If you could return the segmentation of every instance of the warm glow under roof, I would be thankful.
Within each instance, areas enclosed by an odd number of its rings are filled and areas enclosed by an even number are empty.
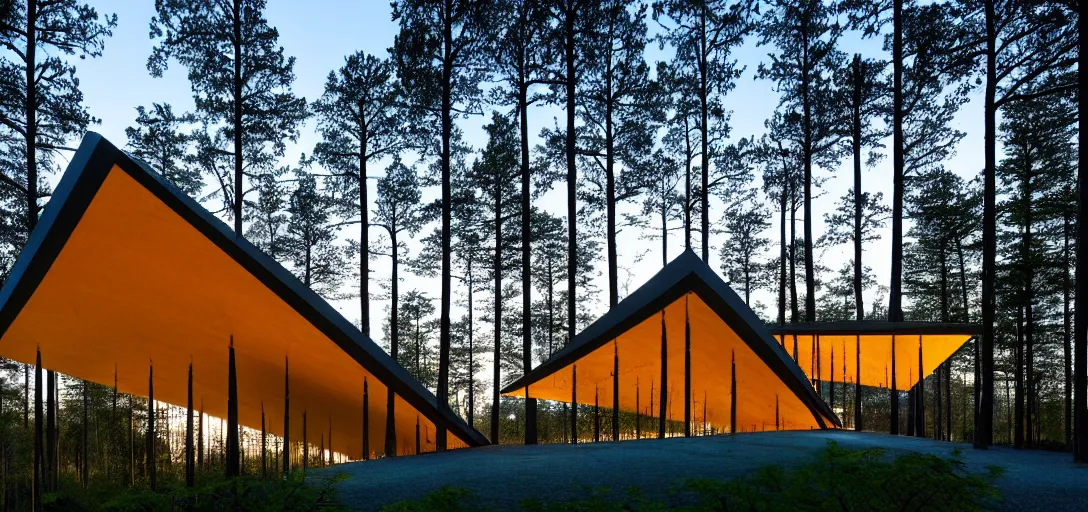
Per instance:
[[[637,411],[653,416],[659,416],[663,324],[667,343],[667,378],[668,414],[674,422],[684,420],[685,317],[691,329],[691,391],[693,423],[707,422],[720,430],[729,430],[732,408],[732,361],[735,356],[737,388],[736,431],[806,429],[837,425],[838,420],[819,398],[798,367],[775,342],[743,302],[693,253],[687,252],[668,265],[664,270],[576,337],[575,342],[531,372],[502,390],[507,396],[526,397],[526,384],[530,397],[566,402],[571,402],[574,377],[577,381],[576,402],[592,406],[597,392],[601,407],[612,408],[614,356],[619,356],[619,408],[626,411]]]
[[[437,410],[434,397],[319,297],[246,242],[237,240],[226,226],[95,134],[86,137],[0,296],[0,356],[33,364],[36,346],[41,348],[43,367],[102,384],[113,385],[115,371],[120,392],[147,396],[148,364],[154,363],[155,399],[183,407],[187,401],[186,382],[189,362],[194,366],[194,400],[210,415],[226,417],[228,346],[233,335],[237,361],[240,424],[259,430],[263,408],[269,433],[283,435],[285,360],[290,366],[291,440],[302,441],[302,412],[307,414],[308,441],[315,444],[322,434],[331,449],[357,459],[362,455],[363,385],[367,382],[369,406],[369,447],[372,455],[384,454],[388,389],[394,389],[397,453],[415,453],[416,422],[420,423],[421,451],[434,451],[436,423],[450,429],[449,448],[486,444],[482,436],[447,411]]]
[[[815,381],[856,383],[860,372],[860,384],[867,386],[890,388],[892,383],[892,349],[894,337],[895,354],[894,361],[895,389],[908,390],[922,378],[932,373],[978,332],[978,326],[962,324],[948,324],[913,322],[835,322],[822,324],[799,324],[768,327],[774,336],[793,359],[796,344],[796,361],[808,377]]]

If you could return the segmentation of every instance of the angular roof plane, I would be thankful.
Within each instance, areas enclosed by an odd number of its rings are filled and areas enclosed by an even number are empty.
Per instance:
[[[668,264],[655,276],[578,334],[574,341],[528,373],[501,389],[505,395],[564,401],[612,407],[614,385],[619,384],[619,409],[659,416],[663,365],[666,376],[667,415],[682,421],[685,407],[685,338],[690,335],[690,381],[693,424],[723,428],[736,418],[736,431],[841,427],[840,421],[813,388],[803,372],[740,297],[702,260],[688,250]],[[619,366],[619,383],[613,382],[613,368]],[[736,398],[731,396],[734,376],[736,380]]]
[[[305,414],[310,444],[325,443],[331,450],[353,458],[384,453],[389,399],[393,404],[396,454],[416,453],[415,431],[420,430],[420,451],[433,451],[437,427],[449,431],[449,448],[489,444],[485,438],[448,409],[437,407],[436,398],[368,337],[281,266],[157,174],[93,132],[80,145],[0,293],[0,356],[32,364],[39,346],[45,368],[104,385],[117,385],[120,392],[147,396],[149,363],[154,365],[155,399],[184,407],[187,400],[186,382],[189,363],[193,365],[196,406],[211,416],[226,417],[228,347],[232,340],[236,351],[240,424],[259,430],[264,422],[270,434],[284,434],[285,365],[289,365],[291,441],[301,441]],[[367,441],[363,441],[364,388],[368,405]]]

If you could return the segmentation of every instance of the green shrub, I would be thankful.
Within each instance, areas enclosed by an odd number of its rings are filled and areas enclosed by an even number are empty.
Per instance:
[[[881,449],[849,450],[841,448],[832,440],[827,447],[812,463],[788,470],[777,466],[764,467],[752,475],[725,482],[701,479],[689,481],[679,490],[698,497],[699,510],[782,511],[858,511],[881,510],[916,511],[972,511],[990,509],[999,496],[991,483],[1003,473],[999,468],[991,468],[985,475],[967,473],[957,451],[947,458],[926,454],[908,453],[889,458]]]
[[[569,501],[550,501],[534,498],[521,503],[519,509],[524,512],[644,512],[664,510],[700,512],[705,511],[874,511],[887,510],[910,511],[973,511],[991,509],[1000,497],[991,483],[1003,474],[1000,468],[992,467],[982,475],[967,472],[957,450],[949,457],[912,453],[890,456],[881,449],[845,450],[832,440],[813,462],[787,469],[777,466],[766,466],[749,475],[728,481],[708,479],[689,480],[670,491],[668,504],[646,499],[638,489],[631,488],[622,496],[605,489],[589,489],[585,498]],[[481,510],[479,498],[471,491],[447,486],[418,500],[407,501],[382,508],[389,512],[458,511]]]

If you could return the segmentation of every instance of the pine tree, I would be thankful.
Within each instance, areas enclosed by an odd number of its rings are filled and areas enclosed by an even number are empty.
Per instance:
[[[756,190],[751,189],[742,194],[741,198],[725,212],[725,230],[728,235],[728,241],[722,245],[722,269],[729,282],[742,289],[745,303],[750,305],[751,292],[763,286],[768,281],[762,272],[762,257],[764,252],[770,245],[770,240],[761,235],[770,225],[766,218],[768,212],[757,203]]]
[[[432,299],[423,292],[413,289],[398,298],[397,336],[401,345],[397,360],[403,368],[407,369],[411,375],[428,389],[434,389],[437,379],[437,366],[436,355],[432,341],[438,326],[434,316],[436,309]],[[391,338],[392,333],[386,325],[387,337]]]
[[[772,4],[761,20],[759,45],[774,44],[779,51],[769,55],[770,63],[760,63],[757,77],[775,82],[781,94],[779,107],[797,119],[797,132],[790,134],[791,143],[799,153],[803,170],[804,243],[806,284],[805,321],[815,321],[815,275],[813,258],[812,209],[813,165],[829,167],[837,163],[843,152],[842,141],[847,112],[844,102],[833,86],[835,74],[844,66],[844,54],[836,47],[843,28],[833,20],[831,7],[821,2],[794,2],[783,0]]]
[[[97,121],[82,104],[84,98],[71,57],[99,57],[117,22],[116,15],[100,16],[94,8],[77,0],[10,0],[0,8],[0,46],[6,49],[0,57],[0,153],[0,200],[5,214],[1,234],[0,276],[5,275],[39,218],[39,198],[49,193],[41,177],[54,171],[58,163],[58,156],[65,151],[75,151],[68,143]]]
[[[369,293],[369,267],[368,168],[370,163],[388,155],[397,153],[416,142],[413,136],[422,132],[409,129],[400,107],[401,95],[395,81],[392,61],[359,51],[346,57],[344,65],[328,74],[323,95],[313,103],[312,109],[317,119],[317,127],[322,139],[314,148],[314,156],[320,164],[331,171],[335,178],[331,183],[342,199],[344,214],[349,217],[359,216],[359,262],[361,329],[366,336],[370,334]]]
[[[285,239],[288,222],[287,212],[289,192],[285,183],[280,178],[288,172],[288,168],[280,168],[274,172],[262,174],[255,179],[255,190],[258,196],[255,201],[247,202],[246,211],[249,221],[246,236],[253,244],[274,260],[282,263],[288,255],[287,240]]]
[[[289,216],[286,227],[284,241],[287,256],[297,277],[307,286],[326,297],[332,297],[341,283],[344,264],[344,252],[336,243],[338,231],[329,217],[333,199],[319,188],[315,176],[300,169],[296,173],[296,186],[289,198],[287,209]]]
[[[1006,202],[997,206],[1006,218],[1005,224],[1016,229],[999,232],[999,240],[1009,266],[1008,273],[1013,288],[1008,301],[1024,312],[1023,346],[1017,346],[1016,388],[1017,393],[1015,437],[1014,442],[1017,447],[1032,446],[1038,441],[1038,433],[1034,427],[1038,425],[1036,352],[1046,334],[1036,327],[1048,312],[1044,301],[1050,288],[1047,277],[1049,264],[1056,255],[1050,250],[1058,241],[1050,241],[1047,231],[1062,222],[1064,205],[1051,203],[1055,199],[1061,199],[1075,168],[1073,106],[1067,98],[1052,96],[1045,98],[1034,98],[1016,102],[1006,107],[1001,127],[1004,137],[1005,157],[996,170]],[[1028,91],[1047,86],[1046,81],[1031,87]]]
[[[493,284],[493,297],[492,314],[494,341],[491,423],[491,439],[493,443],[498,443],[499,407],[501,381],[502,335],[504,331],[503,312],[505,308],[503,279],[516,265],[513,257],[517,250],[512,242],[520,246],[520,237],[510,236],[521,230],[509,225],[519,216],[520,201],[518,185],[520,174],[517,131],[512,121],[497,113],[493,113],[491,122],[484,127],[489,139],[479,158],[472,166],[469,176],[479,189],[479,201],[486,205],[485,224],[490,232],[491,265],[489,270]]]
[[[498,17],[501,22],[493,24],[495,41],[492,46],[496,61],[500,66],[498,75],[504,84],[496,90],[499,104],[515,104],[519,124],[521,189],[521,230],[524,234],[530,231],[532,169],[530,165],[528,107],[542,99],[543,95],[534,92],[535,87],[553,82],[547,72],[551,58],[546,50],[545,38],[548,32],[548,11],[542,2],[534,0],[505,0],[496,3],[495,9],[501,13]],[[530,243],[528,237],[523,237],[521,249],[522,318],[523,350],[524,356],[522,373],[527,374],[531,367],[531,284]],[[536,399],[529,396],[526,400],[526,444],[536,443]]]
[[[1061,72],[1070,69],[1076,61],[1073,53],[1077,47],[1076,27],[1072,23],[1068,6],[1058,3],[1035,5],[1012,1],[982,0],[962,0],[956,4],[956,14],[970,30],[960,58],[966,60],[980,60],[984,68],[984,142],[985,146],[983,229],[982,311],[981,364],[982,385],[975,446],[981,448],[992,444],[993,434],[992,424],[994,392],[993,379],[996,261],[997,233],[996,190],[997,112],[1009,104],[1022,100],[1070,91],[1076,86],[1071,74]],[[1026,92],[1030,84],[1037,78],[1054,73],[1067,79],[1041,90]]]
[[[442,249],[439,370],[437,396],[440,409],[448,407],[448,376],[450,335],[451,278],[452,202],[451,169],[454,120],[462,112],[473,111],[480,94],[479,84],[484,73],[482,64],[487,54],[487,28],[493,20],[487,17],[492,13],[481,0],[449,0],[440,3],[427,0],[400,0],[392,3],[393,20],[400,23],[400,33],[396,36],[392,50],[397,62],[398,73],[413,109],[427,113],[415,118],[422,124],[426,123],[422,116],[434,116],[441,130],[438,160],[440,169]],[[446,449],[446,430],[438,429],[436,446],[439,451]]]
[[[662,267],[668,262],[670,232],[684,227],[677,228],[672,223],[678,219],[684,221],[684,198],[677,190],[683,177],[679,163],[662,149],[658,149],[653,155],[652,164],[646,169],[645,178],[648,183],[639,215],[633,215],[626,219],[627,224],[637,227],[642,233],[643,238],[660,240]]]
[[[594,187],[585,193],[592,208],[604,210],[606,257],[610,308],[619,301],[618,255],[616,246],[618,205],[636,196],[649,184],[644,171],[650,164],[656,126],[663,117],[649,77],[649,68],[643,55],[647,42],[645,4],[629,10],[628,3],[620,0],[607,0],[587,13],[594,29],[586,34],[585,66],[579,85],[579,116],[583,123],[582,156],[589,160],[583,175],[585,181]]]
[[[402,237],[416,235],[428,219],[421,201],[421,195],[417,175],[414,169],[407,167],[396,156],[383,177],[378,180],[377,197],[374,214],[374,225],[385,230],[387,237],[387,251],[382,254],[391,257],[392,265],[390,287],[391,296],[390,315],[390,325],[399,325],[398,301],[399,297],[399,265],[407,250],[407,243]],[[391,388],[387,395],[386,456],[394,456],[397,452],[397,447],[394,420],[394,409],[395,397]],[[392,329],[390,335],[390,354],[394,360],[399,360],[399,329]]]
[[[211,3],[198,0],[158,0],[150,26],[150,36],[156,43],[146,65],[152,76],[161,77],[172,59],[186,66],[196,105],[196,113],[206,124],[206,132],[197,145],[207,162],[217,164],[203,167],[215,174],[224,206],[229,206],[236,234],[242,236],[243,210],[246,177],[254,178],[274,168],[277,158],[284,156],[287,141],[297,141],[298,127],[307,116],[306,101],[292,92],[294,57],[284,57],[283,47],[277,46],[279,32],[264,19],[265,0],[239,0]]]
[[[169,104],[154,103],[150,109],[140,106],[136,108],[137,112],[136,125],[125,129],[129,151],[135,156],[149,163],[154,170],[185,194],[194,198],[198,197],[203,186],[200,170],[192,165],[192,158],[190,154],[190,136],[181,130],[185,125],[193,122],[194,118],[191,114],[175,115]]]
[[[701,254],[703,261],[710,261],[710,227],[709,196],[712,185],[711,163],[717,160],[717,153],[723,143],[729,136],[728,112],[724,106],[725,97],[735,86],[735,82],[742,70],[731,56],[733,48],[742,45],[745,36],[753,29],[750,11],[756,3],[745,0],[664,0],[653,3],[653,16],[665,29],[662,39],[670,44],[676,51],[672,66],[677,79],[672,82],[683,87],[676,92],[699,101],[694,110],[698,116],[694,124],[699,133],[699,149],[696,153],[700,159],[701,184],[696,188],[698,196],[702,238]],[[717,170],[717,181],[730,179],[726,173]]]

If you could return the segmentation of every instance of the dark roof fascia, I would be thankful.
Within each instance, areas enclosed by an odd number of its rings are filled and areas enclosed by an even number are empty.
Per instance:
[[[905,322],[875,321],[864,320],[857,321],[810,322],[785,324],[766,324],[767,330],[773,335],[877,335],[885,336],[936,335],[966,335],[973,336],[980,335],[982,331],[981,325],[976,324],[909,321]]]
[[[740,336],[764,362],[811,411],[819,424],[824,425],[824,417],[842,426],[837,417],[816,393],[800,368],[766,330],[764,325],[729,286],[689,249],[669,263],[656,275],[576,336],[573,342],[533,370],[504,387],[501,392],[509,393],[540,380],[567,366],[621,335],[689,292],[694,292]]]
[[[438,426],[452,431],[472,446],[489,444],[485,437],[446,408],[438,408],[436,398],[376,344],[286,269],[243,238],[238,237],[232,229],[143,163],[123,152],[97,133],[88,132],[73,158],[5,284],[0,291],[0,337],[7,330],[38,286],[61,251],[113,166],[118,166],[223,251],[336,344],[365,369]]]

